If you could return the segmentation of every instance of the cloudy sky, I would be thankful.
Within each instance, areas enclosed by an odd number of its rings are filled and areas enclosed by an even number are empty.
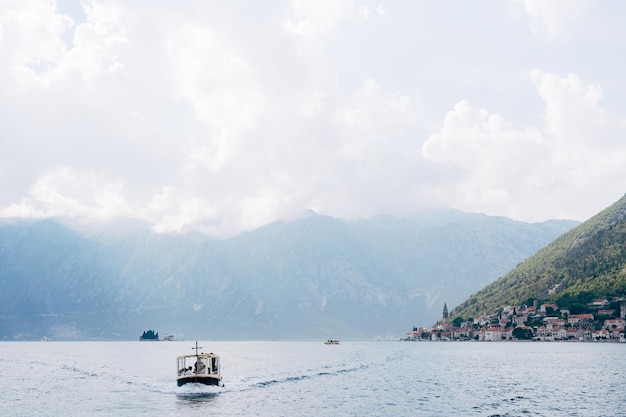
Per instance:
[[[293,218],[309,210],[346,219],[364,218],[380,214],[405,215],[439,205],[534,222],[554,218],[585,220],[623,196],[626,189],[626,2],[619,0],[428,0],[268,0],[190,1],[141,0],[0,0],[0,217],[34,217],[65,216],[89,219],[133,218],[149,221],[160,232],[196,230],[223,236],[258,227],[279,218]]]

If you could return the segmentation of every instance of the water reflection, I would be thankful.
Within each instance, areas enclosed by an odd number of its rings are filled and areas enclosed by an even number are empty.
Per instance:
[[[199,392],[195,393],[178,393],[176,397],[180,400],[192,402],[202,402],[211,401],[218,397],[220,393],[206,392]]]
[[[222,387],[209,386],[194,384],[188,384],[180,388],[176,395],[177,399],[177,403],[181,406],[185,406],[187,407],[194,404],[211,402],[215,401],[222,391]]]
[[[177,399],[176,403],[177,407],[187,410],[205,406],[216,401],[220,393],[212,392],[193,392],[191,393],[179,393],[176,395]]]

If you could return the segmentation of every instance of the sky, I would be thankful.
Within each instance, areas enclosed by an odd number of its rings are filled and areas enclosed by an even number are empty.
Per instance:
[[[0,0],[0,218],[66,217],[94,221],[122,218],[144,220],[159,232],[199,232],[226,237],[281,219],[293,219],[311,211],[343,219],[361,219],[384,214],[404,216],[440,206],[533,222],[562,218],[584,221],[621,198],[626,190],[626,1],[618,0],[397,0],[276,0],[182,1],[148,0]]]

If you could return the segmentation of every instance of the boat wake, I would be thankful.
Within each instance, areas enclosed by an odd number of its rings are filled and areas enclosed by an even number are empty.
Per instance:
[[[245,391],[260,388],[266,388],[271,386],[302,381],[323,377],[331,377],[340,375],[346,373],[357,372],[368,368],[367,364],[355,367],[341,369],[330,371],[325,371],[313,372],[309,374],[305,374],[296,376],[286,376],[282,378],[278,378],[257,382],[247,387],[241,389],[238,391]]]
[[[209,386],[201,384],[187,384],[181,387],[178,387],[178,391],[176,392],[176,396],[181,399],[198,400],[208,400],[216,397],[224,391],[224,387],[213,386]]]

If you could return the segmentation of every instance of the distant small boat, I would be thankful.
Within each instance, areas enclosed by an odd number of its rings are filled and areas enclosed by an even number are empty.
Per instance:
[[[338,345],[340,344],[339,340],[335,340],[329,339],[324,343],[327,345]]]
[[[220,372],[220,360],[219,356],[213,353],[208,353],[198,352],[203,347],[199,347],[196,341],[196,346],[192,348],[196,351],[194,354],[177,356],[177,386],[182,386],[190,383],[219,386],[223,386],[222,379]]]

